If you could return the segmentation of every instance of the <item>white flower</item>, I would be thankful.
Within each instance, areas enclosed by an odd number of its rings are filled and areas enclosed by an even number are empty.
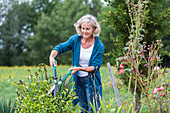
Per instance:
[[[160,70],[159,66],[155,66],[157,67],[153,67],[155,68],[153,69],[157,71]]]

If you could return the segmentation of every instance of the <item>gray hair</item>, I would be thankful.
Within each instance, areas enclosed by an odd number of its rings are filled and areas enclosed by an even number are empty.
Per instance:
[[[98,23],[96,18],[93,16],[89,14],[88,14],[84,16],[79,19],[74,25],[78,34],[81,36],[82,36],[81,29],[81,24],[84,23],[90,23],[91,25],[94,29],[93,33],[93,37],[99,36],[99,35],[101,31],[101,29],[99,23]]]

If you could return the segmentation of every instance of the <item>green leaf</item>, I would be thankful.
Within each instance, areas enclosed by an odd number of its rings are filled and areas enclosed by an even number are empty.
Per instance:
[[[131,35],[127,38],[132,39],[133,37],[133,35]]]
[[[93,106],[91,102],[90,103],[91,107],[93,111],[93,113],[96,113],[95,102],[94,98],[93,101]]]
[[[110,113],[115,113],[116,109],[117,108],[114,108],[110,110]]]
[[[126,68],[128,69],[123,69],[126,71],[131,72],[133,70]]]
[[[144,37],[144,35],[143,34],[139,34],[139,36]]]
[[[129,49],[129,47],[124,47],[123,50],[125,51]]]
[[[120,106],[118,109],[117,113],[122,113],[122,110],[123,106]]]
[[[139,40],[143,40],[143,38],[141,37],[139,37],[135,39]]]
[[[102,110],[101,109],[102,113],[106,113],[106,111],[103,103],[101,99],[101,96],[99,94],[99,98]]]
[[[143,1],[144,4],[147,4],[149,2],[147,1]]]
[[[130,112],[132,108],[133,105],[132,102],[129,108],[127,113],[131,113]]]

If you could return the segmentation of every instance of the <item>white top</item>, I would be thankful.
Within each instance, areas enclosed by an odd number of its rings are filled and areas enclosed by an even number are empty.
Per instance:
[[[92,46],[86,49],[84,49],[81,45],[80,52],[79,65],[81,67],[88,67],[90,57],[91,57],[92,52],[94,44]],[[88,72],[83,71],[79,71],[78,73],[79,77],[81,77],[88,76]]]

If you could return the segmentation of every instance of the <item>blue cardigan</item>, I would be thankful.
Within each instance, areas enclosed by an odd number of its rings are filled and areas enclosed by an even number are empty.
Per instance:
[[[94,75],[95,74],[95,76],[93,76],[90,80],[90,76],[88,82],[91,90],[90,91],[90,95],[94,95],[92,93],[94,92],[93,89],[97,90],[97,97],[99,97],[99,93],[102,98],[102,87],[101,78],[99,70],[102,64],[102,58],[104,51],[104,47],[103,43],[99,40],[99,37],[95,37],[95,41],[93,49],[92,54],[89,61],[89,66],[94,66],[94,70],[88,74]],[[58,51],[58,55],[57,56],[65,52],[72,50],[72,65],[75,66],[79,66],[80,49],[81,45],[81,40],[82,36],[80,36],[77,34],[69,38],[67,41],[56,46],[55,47],[53,50],[57,50]],[[73,80],[75,83],[75,89],[77,85],[77,79],[78,73],[76,72],[73,76]],[[91,103],[93,99],[93,97],[92,96],[91,99]],[[94,83],[95,81],[95,85]]]

